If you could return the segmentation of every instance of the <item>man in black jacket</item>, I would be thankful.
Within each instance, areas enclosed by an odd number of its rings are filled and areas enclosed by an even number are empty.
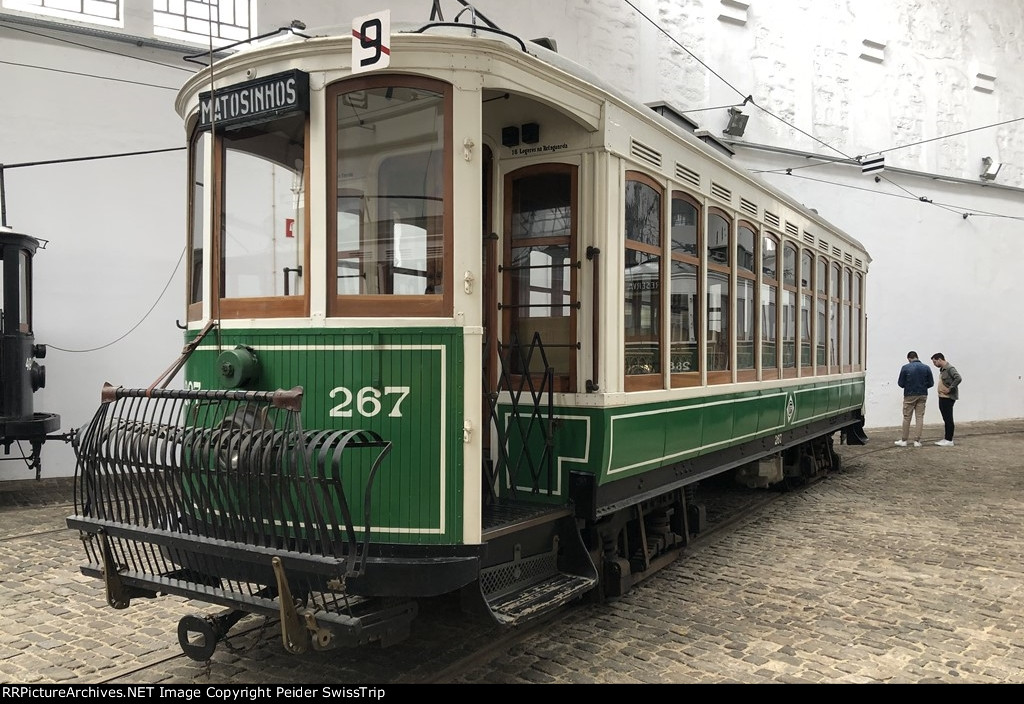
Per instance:
[[[939,409],[944,422],[944,438],[934,444],[943,447],[954,446],[953,437],[955,428],[953,416],[953,406],[959,396],[958,387],[962,380],[961,376],[955,368],[947,361],[942,353],[934,353],[931,358],[932,362],[940,371],[940,382],[938,387],[939,403]]]
[[[895,446],[906,447],[908,443],[911,420],[912,416],[916,416],[916,429],[913,447],[921,447],[921,440],[928,389],[934,385],[933,375],[930,368],[921,361],[915,351],[910,351],[907,355],[908,363],[901,368],[898,378],[898,384],[904,391],[902,436],[900,440],[895,441]]]

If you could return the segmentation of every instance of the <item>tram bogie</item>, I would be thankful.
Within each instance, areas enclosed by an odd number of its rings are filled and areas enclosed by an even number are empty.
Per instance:
[[[726,472],[764,488],[812,478],[836,466],[832,436],[863,437],[866,250],[793,200],[755,180],[693,134],[609,89],[553,52],[510,35],[435,24],[390,35],[386,66],[360,63],[352,36],[295,37],[223,58],[184,85],[177,104],[189,134],[191,183],[186,350],[172,369],[184,368],[187,389],[110,387],[78,450],[76,510],[68,524],[84,533],[88,557],[82,571],[104,580],[115,608],[158,591],[229,607],[228,615],[183,620],[178,637],[189,656],[204,660],[243,612],[279,616],[289,652],[395,641],[407,634],[419,599],[446,594],[474,594],[476,605],[502,625],[524,623],[574,600],[615,598],[677,557],[708,520],[694,488]]]

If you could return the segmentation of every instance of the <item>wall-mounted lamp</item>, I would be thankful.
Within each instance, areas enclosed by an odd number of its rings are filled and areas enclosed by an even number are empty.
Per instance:
[[[501,137],[502,135],[502,145],[505,147],[514,147],[520,145],[520,131],[518,126],[507,126],[502,128]]]
[[[742,113],[738,108],[731,107],[728,109],[729,115],[729,122],[727,126],[723,131],[723,134],[738,137],[743,136],[749,116]]]
[[[525,123],[520,126],[507,126],[502,129],[502,145],[509,148],[518,146],[521,142],[527,144],[537,144],[540,140],[539,132],[540,128],[538,123],[531,122]]]
[[[1003,164],[993,161],[992,157],[984,157],[982,160],[983,169],[979,177],[984,180],[994,180],[1000,169]]]

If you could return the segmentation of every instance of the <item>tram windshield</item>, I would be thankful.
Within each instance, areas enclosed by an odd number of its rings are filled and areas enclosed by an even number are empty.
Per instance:
[[[262,317],[300,314],[306,309],[308,256],[306,249],[307,214],[306,115],[299,111],[269,120],[233,127],[218,127],[215,140],[208,131],[197,131],[191,141],[188,318],[195,321],[202,316],[202,300],[212,295],[211,311],[214,317]],[[206,252],[204,242],[205,209],[212,204],[212,251]],[[207,188],[207,151],[213,139],[213,189]],[[205,279],[208,266],[210,279]]]
[[[223,139],[221,263],[220,293],[223,298],[246,298],[302,295],[303,217],[305,146],[305,116],[299,113],[272,121],[225,132]]]
[[[340,315],[440,313],[440,301],[445,292],[444,272],[449,110],[447,88],[434,82],[410,77],[348,81],[336,86],[329,103],[334,129],[329,136],[337,216],[334,226],[337,274],[333,312]]]

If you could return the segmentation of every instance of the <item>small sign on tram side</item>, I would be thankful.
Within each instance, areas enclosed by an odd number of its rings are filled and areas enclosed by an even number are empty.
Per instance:
[[[355,18],[353,21],[352,32],[353,37],[351,70],[353,74],[387,67],[390,62],[390,10],[380,12]]]

